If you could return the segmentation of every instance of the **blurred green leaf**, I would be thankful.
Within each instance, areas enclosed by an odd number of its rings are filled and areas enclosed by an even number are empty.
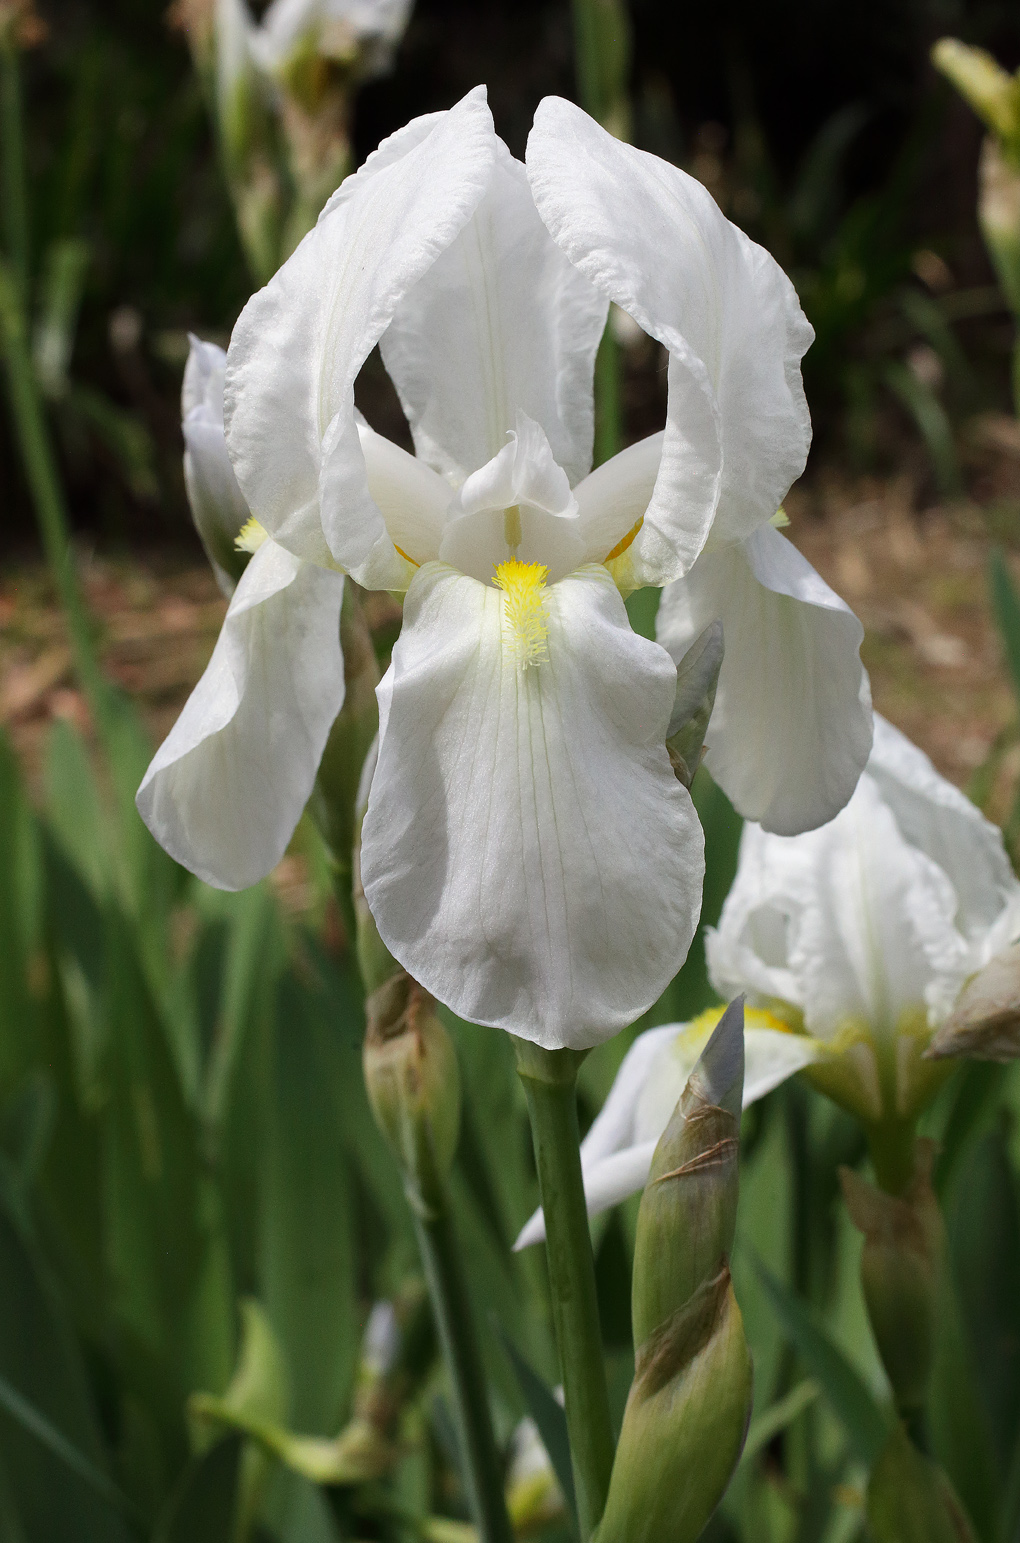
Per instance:
[[[741,1457],[742,1462],[752,1458],[767,1445],[820,1396],[821,1389],[818,1383],[809,1378],[798,1383],[782,1398],[752,1418]]]
[[[222,1440],[201,1457],[192,1461],[159,1519],[153,1534],[152,1543],[227,1543],[234,1537],[234,1524],[243,1438],[231,1435]]]
[[[832,1339],[815,1308],[797,1296],[759,1262],[758,1273],[778,1317],[806,1366],[819,1383],[841,1421],[854,1448],[862,1460],[870,1465],[884,1446],[889,1430],[889,1417],[876,1401],[859,1374]]]
[[[23,793],[17,762],[6,738],[0,738],[0,937],[4,939],[0,954],[0,1095],[11,1088],[39,1050],[35,1041],[37,1010],[30,987],[30,973],[42,964],[40,944],[41,855],[37,827]]]
[[[0,1444],[13,1504],[31,1543],[65,1543],[70,1537],[87,1537],[99,1543],[121,1543],[127,1536],[122,1519],[110,1506],[115,1487],[103,1474],[105,1458],[84,1371],[72,1331],[20,1228],[0,1202],[0,1419]]]
[[[962,1318],[951,1272],[946,1272],[936,1325],[936,1345],[926,1408],[932,1454],[950,1478],[968,1511],[982,1541],[994,1543],[998,1536],[1001,1485],[995,1458],[995,1444],[987,1409],[983,1405],[971,1344]]]
[[[894,359],[886,364],[884,374],[887,384],[914,420],[929,453],[940,493],[944,498],[958,495],[962,488],[962,477],[951,423],[944,407],[932,387],[906,364]]]
[[[350,1171],[344,1139],[345,1090],[342,1083],[344,1067],[335,1032],[321,1018],[314,1000],[291,973],[279,985],[269,1128],[265,1134],[265,1208],[262,1241],[262,1299],[287,1358],[294,1391],[292,1418],[295,1429],[329,1436],[337,1430],[349,1395],[359,1348],[360,1324],[356,1298]]]
[[[500,1337],[514,1368],[525,1402],[537,1428],[564,1496],[575,1530],[577,1526],[577,1514],[570,1449],[565,1412],[551,1390],[520,1353],[509,1336],[504,1333]]]
[[[66,720],[57,719],[49,733],[44,771],[45,813],[48,825],[58,840],[64,854],[87,885],[94,899],[107,893],[111,884],[111,832],[84,741]]]
[[[998,627],[1015,693],[1020,699],[1020,602],[1002,551],[996,547],[989,555],[989,580],[993,611]]]
[[[63,1464],[115,1510],[132,1515],[135,1511],[134,1505],[100,1469],[86,1457],[48,1420],[0,1374],[0,1407],[20,1426],[57,1457]]]
[[[974,1361],[1003,1475],[1007,1474],[1020,1430],[1020,1207],[1015,1179],[1001,1132],[997,1131],[978,1142],[959,1176],[948,1218],[951,1253],[961,1311],[974,1353]]]

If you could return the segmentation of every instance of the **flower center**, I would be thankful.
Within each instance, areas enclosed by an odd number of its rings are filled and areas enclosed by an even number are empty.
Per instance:
[[[523,563],[515,556],[494,565],[494,583],[503,592],[502,609],[504,637],[522,668],[538,664],[548,657],[547,635],[548,627],[545,609],[545,591],[548,568],[540,563]]]

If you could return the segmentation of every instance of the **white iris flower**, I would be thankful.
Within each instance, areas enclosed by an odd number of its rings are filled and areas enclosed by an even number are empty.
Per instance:
[[[743,833],[737,877],[707,947],[710,975],[721,995],[744,990],[751,1002],[770,1009],[825,1048],[808,1073],[812,1080],[868,1123],[914,1119],[946,1074],[946,1063],[921,1059],[935,1030],[948,1017],[967,979],[1010,946],[1020,932],[1020,891],[999,832],[960,791],[940,777],[926,756],[890,724],[876,716],[874,748],[865,773],[847,807],[825,827],[787,840],[748,825]]]
[[[403,629],[380,690],[380,748],[363,833],[362,878],[382,939],[415,979],[467,1019],[500,1026],[546,1046],[588,1046],[614,1033],[654,1001],[685,958],[699,915],[704,843],[690,799],[672,773],[664,744],[677,678],[669,653],[630,630],[622,593],[685,579],[703,550],[747,543],[765,530],[806,457],[810,430],[798,363],[812,336],[790,283],[770,257],[727,221],[703,187],[674,167],[616,141],[575,106],[550,98],[539,107],[524,166],[496,138],[481,87],[449,111],[416,120],[388,139],[328,202],[314,230],[240,316],[228,352],[225,393],[227,447],[245,501],[294,571],[272,594],[272,620],[259,591],[258,662],[244,666],[238,629],[229,664],[214,662],[144,783],[139,804],[153,831],[177,858],[224,888],[248,884],[281,853],[313,780],[326,711],[313,711],[313,683],[341,679],[335,647],[309,662],[333,622],[338,571],[371,588],[406,592]],[[746,745],[748,761],[773,777],[776,752],[791,749],[807,799],[805,823],[830,816],[847,799],[866,756],[871,727],[853,622],[834,631],[817,670],[838,662],[826,696],[801,692],[816,633],[790,624],[785,611],[778,648],[765,635],[745,645],[767,655],[777,701],[785,677],[812,734]],[[611,299],[669,350],[667,427],[591,473],[593,361]],[[354,409],[354,381],[377,343],[415,437],[415,457],[368,429]],[[261,548],[237,587],[228,630],[259,570]]]

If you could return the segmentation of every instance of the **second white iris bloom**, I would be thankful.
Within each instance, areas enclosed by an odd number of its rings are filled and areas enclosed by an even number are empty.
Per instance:
[[[290,553],[295,574],[272,594],[295,614],[262,630],[263,643],[293,657],[288,690],[281,662],[204,677],[185,716],[147,778],[139,804],[157,836],[179,860],[226,888],[248,883],[281,854],[310,789],[337,695],[326,691],[316,720],[305,677],[337,669],[334,658],[297,662],[316,642],[317,614],[335,616],[336,590],[316,591],[314,576],[348,573],[366,587],[406,592],[403,628],[380,691],[380,752],[363,832],[362,879],[381,937],[410,974],[462,1016],[550,1046],[591,1046],[630,1022],[656,998],[684,960],[699,916],[704,844],[691,800],[672,774],[664,743],[677,677],[668,652],[631,631],[622,596],[640,585],[697,584],[698,558],[766,541],[772,567],[750,567],[762,595],[781,599],[779,643],[734,626],[726,661],[733,680],[752,665],[787,712],[782,742],[742,716],[740,692],[728,689],[713,746],[739,745],[747,779],[775,778],[777,752],[796,765],[807,825],[829,817],[849,798],[870,744],[870,712],[856,620],[768,525],[806,457],[810,433],[798,362],[812,337],[791,285],[772,259],[725,219],[703,187],[674,167],[616,141],[576,107],[554,98],[540,105],[523,166],[496,137],[481,88],[449,111],[414,121],[389,139],[329,201],[315,229],[241,315],[230,344],[225,383],[226,442],[244,499],[273,541],[242,576],[231,610]],[[593,361],[611,299],[669,350],[667,427],[591,473]],[[376,343],[398,391],[418,452],[414,457],[370,430],[354,411],[354,380]],[[809,672],[828,673],[828,689],[802,692]],[[245,746],[246,721],[262,741]]]

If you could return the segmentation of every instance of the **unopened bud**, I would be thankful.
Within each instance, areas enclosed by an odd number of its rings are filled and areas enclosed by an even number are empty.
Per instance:
[[[937,1031],[926,1053],[929,1058],[964,1056],[975,1059],[1004,1062],[1020,1057],[1020,943],[1015,943],[993,959],[966,982],[949,1017]]]
[[[862,1284],[873,1333],[899,1410],[907,1415],[923,1406],[933,1359],[944,1253],[944,1236],[940,1210],[930,1183],[935,1144],[924,1139],[915,1143],[913,1177],[905,1191],[898,1197],[876,1188],[846,1167],[839,1170],[848,1213],[864,1239],[861,1263]]]
[[[1014,314],[1020,318],[1020,143],[1013,154],[990,135],[982,146],[979,173],[978,219],[986,245],[1007,300]]]
[[[369,1100],[378,1125],[392,1147],[403,1175],[408,1199],[419,1215],[427,1218],[442,1208],[442,1191],[455,1154],[460,1122],[460,1075],[455,1051],[447,1032],[436,1015],[433,999],[402,970],[370,994],[366,1002],[367,1028],[363,1051],[364,1074]]]
[[[1010,146],[1020,149],[1020,79],[1004,70],[985,50],[965,44],[958,39],[946,37],[939,40],[932,49],[932,63],[946,76],[995,136]]]
[[[724,655],[723,624],[717,619],[706,627],[682,657],[677,668],[677,687],[673,711],[667,731],[666,746],[676,776],[689,790],[702,757],[706,732],[714,705],[719,675]]]
[[[867,1499],[869,1532],[875,1543],[974,1543],[974,1534],[967,1516],[946,1475],[914,1447],[903,1428],[896,1426],[870,1474]]]
[[[728,1257],[734,1234],[738,1187],[739,1126],[743,1080],[743,999],[728,1008],[707,1046],[656,1149],[638,1219],[632,1305],[636,1364],[613,1469],[605,1514],[597,1532],[597,1543],[649,1543],[666,1538],[672,1543],[694,1543],[717,1505],[741,1453],[751,1406],[751,1365],[740,1313],[731,1284]]]

